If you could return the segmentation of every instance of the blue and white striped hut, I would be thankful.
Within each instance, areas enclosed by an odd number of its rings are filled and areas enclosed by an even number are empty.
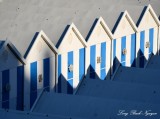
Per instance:
[[[85,48],[87,45],[84,39],[74,24],[73,23],[67,27],[64,33],[64,34],[57,44],[58,52],[58,92],[61,93],[73,94],[74,91],[78,85],[80,81],[84,78],[85,72]]]
[[[113,73],[119,65],[126,66],[136,66],[136,61],[135,63],[136,57],[136,32],[138,31],[136,26],[132,19],[127,11],[125,11],[125,12],[121,14],[114,28],[114,40],[112,42],[112,57]]]
[[[12,43],[8,40],[0,42],[0,108],[10,109],[14,109],[21,110],[22,103],[20,102],[23,102],[23,93],[21,89],[23,88],[23,81],[24,67],[25,61],[24,59]]]
[[[56,86],[57,64],[57,49],[45,34],[43,31],[40,31],[40,32],[36,34],[29,47],[25,54],[26,62],[25,68],[24,69],[25,73],[24,85],[24,109],[26,110],[30,109],[33,105],[37,97],[41,94],[43,90],[55,92],[56,90]]]
[[[94,27],[88,39],[87,40],[87,44],[88,46],[86,52],[87,50],[86,57],[86,63],[87,73],[89,78],[105,80],[103,79],[110,79],[110,71],[111,65],[110,67],[111,55],[111,41],[113,38],[113,36],[110,30],[106,24],[102,17],[101,16],[98,20],[97,18],[96,24],[94,24]]]
[[[157,16],[151,6],[152,5],[147,5],[149,6],[145,7],[137,23],[138,28],[139,32],[138,34],[139,38],[137,38],[137,49],[139,53],[138,55],[139,59],[139,67],[144,67],[146,63],[146,61],[151,57],[149,56],[158,54],[159,46],[159,29],[160,23]]]
[[[6,41],[0,41],[0,71],[2,71],[10,68],[14,68],[20,65],[25,64],[25,60],[24,59],[16,48],[9,40],[4,40]]]

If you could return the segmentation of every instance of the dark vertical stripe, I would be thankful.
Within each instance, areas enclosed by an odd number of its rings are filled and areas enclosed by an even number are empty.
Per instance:
[[[106,42],[102,42],[104,43],[101,43],[101,72],[100,76],[101,80],[104,80],[106,76]]]
[[[135,33],[131,35],[131,53],[130,62],[131,66],[135,67],[136,62],[135,64],[135,62],[136,58],[135,60],[136,56],[135,54],[136,50],[136,34]]]
[[[67,92],[68,94],[72,94],[73,92],[73,71],[70,72],[68,69],[68,75],[67,88]],[[71,65],[75,66],[73,64],[73,51],[69,52],[68,53],[68,67]],[[76,70],[76,69],[75,68],[75,70]]]
[[[61,82],[62,78],[61,80],[62,77],[61,74],[62,76],[61,72],[62,74],[61,65],[61,55],[58,55],[58,93],[61,93]]]
[[[153,42],[154,38],[154,29],[152,28],[150,29],[149,30],[149,40],[150,44],[149,53],[151,53],[150,56],[153,52],[153,44],[154,40]]]
[[[116,39],[112,40],[113,44],[113,74],[115,72],[116,68],[116,64],[117,60],[116,55]]]
[[[2,108],[9,109],[9,90],[6,90],[6,86],[9,85],[9,77],[10,79],[9,74],[9,70],[4,70],[6,71],[2,71]]]
[[[32,107],[37,97],[37,62],[33,62],[32,64],[31,62],[30,71],[30,77],[31,81],[30,88],[30,109]]]
[[[123,38],[122,36],[121,43],[121,50],[122,48],[121,52],[123,49],[126,49],[126,36],[124,36]],[[121,53],[122,54],[121,57],[121,61],[122,63],[121,62],[122,66],[126,66],[126,55],[124,55]]]
[[[143,68],[144,66],[144,62],[145,58],[144,53],[144,49],[145,45],[144,47],[145,43],[145,31],[141,31],[140,34],[140,67]]]
[[[47,58],[43,60],[43,77],[44,75],[43,85],[46,91],[50,91],[50,60],[51,59]]]
[[[85,73],[85,48],[81,48],[79,51],[79,79],[80,81],[83,77]]]
[[[94,45],[90,47],[90,78],[93,78],[94,80],[95,76],[95,70],[96,56],[96,46]]]
[[[24,101],[23,103],[24,97],[24,66],[18,66],[17,69],[17,110],[23,110],[23,109]]]

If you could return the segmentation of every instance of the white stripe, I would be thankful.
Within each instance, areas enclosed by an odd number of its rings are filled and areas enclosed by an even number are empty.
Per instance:
[[[24,66],[24,110],[29,110],[30,108],[30,64],[28,64]]]
[[[106,42],[106,71],[107,79],[111,78],[107,76],[111,75],[110,74],[109,69],[110,71],[111,66],[110,65],[110,60],[111,56],[110,58],[111,49],[110,51],[111,47],[111,41],[110,40]],[[112,51],[113,51],[113,50],[112,49]]]
[[[61,55],[62,57],[61,61],[62,59],[61,64],[62,68],[61,66],[62,71],[62,75],[63,79],[62,77],[63,80],[61,80],[61,89],[62,93],[67,93],[67,80],[68,66],[68,57],[67,53],[65,53]]]
[[[88,79],[90,75],[90,67],[89,69],[90,63],[90,47],[89,45],[86,49],[85,62],[86,67],[85,65],[86,78]]]
[[[54,56],[50,58],[50,90],[53,92],[55,92],[55,84],[56,86],[55,82],[56,78],[55,80],[55,54]],[[57,71],[58,71],[58,70],[57,69]]]
[[[94,77],[97,78],[95,79],[100,78],[100,73],[101,65],[100,64],[102,63],[97,63],[97,57],[101,57],[101,44],[97,44],[96,47],[96,55],[95,66],[95,70],[97,71],[95,71],[98,77]]]
[[[136,67],[139,67],[139,63],[140,59],[139,60],[140,56],[140,52],[139,54],[140,48],[140,32],[136,33]]]
[[[158,54],[160,54],[159,49],[160,51],[160,25],[158,28]]]
[[[121,57],[122,53],[121,46],[121,40],[122,42],[121,38],[117,38],[119,39],[116,39],[116,56],[119,61],[120,63],[121,61]],[[118,66],[118,64],[115,65]]]
[[[73,87],[75,90],[79,82],[79,50],[76,50],[72,53],[74,53],[73,56],[73,65],[74,63],[73,68]]]
[[[2,72],[0,70],[0,108],[2,108]]]
[[[146,42],[149,42],[149,30],[145,30],[145,37],[144,48],[144,52],[146,54],[144,54],[147,61],[149,57],[148,55],[149,51],[149,48],[146,48],[145,44],[146,46]]]
[[[153,42],[153,53],[156,54],[157,52],[157,47],[158,41],[157,43],[157,38],[158,34],[157,36],[158,32],[158,28],[156,26],[154,29],[153,39],[154,37]]]
[[[15,69],[10,69],[9,74],[10,72],[9,77],[10,90],[9,95],[9,109],[16,109],[17,103],[16,105],[17,97],[17,68],[13,68]]]
[[[37,61],[37,98],[41,92],[42,91],[44,86],[43,85],[44,76],[43,73],[43,60],[39,60],[41,61]],[[39,82],[39,76],[42,75],[42,80],[43,81]]]
[[[111,41],[112,43],[112,47],[111,52],[112,50],[111,58],[112,56],[111,63],[111,76],[113,73],[113,64],[114,58],[113,53],[114,55],[113,51],[114,53],[114,41],[115,39]],[[106,48],[107,48],[107,47],[106,46]],[[107,58],[106,57],[106,59],[107,59]],[[108,63],[107,62],[107,64],[108,64]]]
[[[132,46],[131,41],[131,35],[127,36],[126,37],[126,47],[127,51],[126,58],[126,66],[131,66],[131,44]],[[134,48],[134,50],[135,50],[135,49]]]

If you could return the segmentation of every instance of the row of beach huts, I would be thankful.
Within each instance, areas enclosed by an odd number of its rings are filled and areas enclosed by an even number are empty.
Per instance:
[[[127,11],[124,11],[120,16],[113,30],[109,29],[109,28],[101,16],[96,20],[91,29],[87,38],[85,40],[77,28],[73,23],[67,26],[65,30],[57,44],[53,44],[52,42],[43,31],[36,33],[26,52],[24,56],[22,56],[13,44],[8,40],[0,42],[0,108],[8,109],[25,110],[30,110],[34,104],[35,100],[40,97],[42,92],[45,91],[60,93],[74,94],[74,93],[83,79],[87,79],[89,78],[93,79],[108,80],[112,79],[116,70],[120,65],[128,67],[137,67],[144,68],[147,62],[152,55],[159,55],[160,45],[160,24],[159,20],[150,4],[146,7],[145,7],[137,23],[134,23],[131,17]]]

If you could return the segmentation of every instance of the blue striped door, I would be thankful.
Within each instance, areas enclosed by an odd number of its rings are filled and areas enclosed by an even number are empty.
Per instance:
[[[9,83],[9,77],[10,79],[9,74],[9,70],[4,70],[6,71],[2,71],[2,108],[7,109],[9,109],[9,90],[5,89],[8,87],[6,87]]]
[[[32,64],[31,62],[30,71],[30,78],[31,82],[30,89],[30,109],[32,107],[37,97],[37,62],[33,62]]]
[[[102,42],[104,43],[101,43],[101,66],[100,79],[103,80],[106,78],[106,42]]]
[[[69,94],[73,94],[73,71],[69,71],[69,68],[68,70],[68,74],[67,87],[67,93]],[[75,66],[73,64],[73,51],[70,52],[68,52],[68,67],[67,68],[71,65]],[[75,68],[75,70],[76,70],[76,69]]]
[[[80,81],[83,77],[85,73],[85,48],[83,48],[79,50],[79,79]]]
[[[50,90],[50,60],[51,59],[47,58],[43,60],[43,77],[44,75],[43,85],[45,90],[48,91]]]
[[[153,42],[154,38],[154,29],[152,28],[150,29],[149,30],[149,43],[150,41],[149,53],[150,53],[149,56],[153,53],[153,44],[154,40]]]
[[[24,66],[18,66],[17,69],[17,110],[23,110],[23,109],[24,101],[23,103],[24,97]]]
[[[124,49],[126,49],[126,36],[124,36],[123,38],[122,36],[121,43],[121,51]],[[126,66],[126,55],[125,55],[121,53],[122,54],[121,57],[121,64],[122,66]]]
[[[62,74],[61,62],[62,58],[61,60],[61,55],[58,55],[58,93],[61,93],[61,83],[62,81],[61,82]]]
[[[131,54],[130,63],[132,67],[135,67],[136,65],[136,34],[135,33],[131,35]]]
[[[140,56],[139,60],[140,58],[140,68],[143,68],[145,63],[144,49],[145,45],[144,47],[145,43],[145,31],[141,31],[140,34],[140,51],[139,52]]]
[[[96,46],[94,45],[90,47],[90,78],[94,78],[93,79],[97,76],[95,74],[95,70],[96,56]]]

